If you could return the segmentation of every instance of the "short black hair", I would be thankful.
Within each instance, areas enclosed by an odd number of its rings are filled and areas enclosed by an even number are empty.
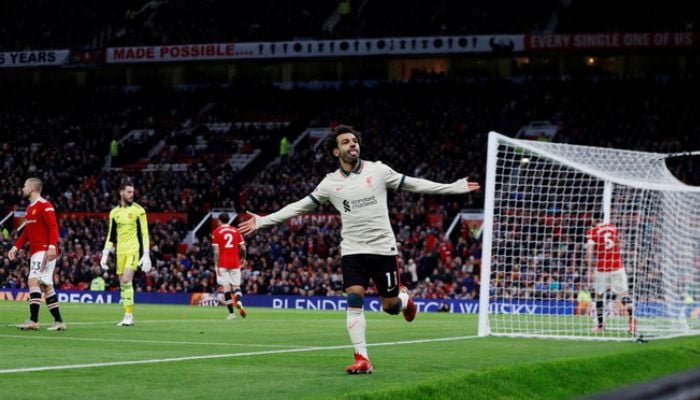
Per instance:
[[[342,134],[347,133],[352,133],[357,139],[359,144],[361,145],[362,141],[361,133],[350,126],[346,125],[339,125],[333,129],[331,133],[327,136],[324,142],[324,147],[330,157],[334,159],[333,150],[337,148],[337,137]]]
[[[225,224],[229,223],[230,219],[230,216],[225,212],[221,212],[218,217],[219,221],[224,224]]]
[[[133,187],[134,185],[132,180],[128,178],[124,178],[121,182],[119,187],[119,191],[120,191],[124,190],[127,186],[131,186]]]

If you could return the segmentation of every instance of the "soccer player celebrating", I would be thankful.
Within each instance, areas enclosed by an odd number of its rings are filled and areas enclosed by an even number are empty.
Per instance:
[[[608,223],[603,223],[595,216],[592,220],[592,226],[587,233],[587,261],[591,270],[595,265],[594,282],[596,313],[596,322],[592,330],[596,334],[604,331],[604,300],[605,294],[608,289],[620,298],[629,315],[628,329],[629,333],[635,333],[636,327],[636,322],[633,315],[633,303],[628,291],[628,279],[621,260],[618,231],[614,224]]]
[[[134,325],[133,311],[134,293],[132,282],[135,271],[139,265],[145,273],[150,271],[152,266],[150,254],[148,226],[146,212],[143,207],[133,201],[134,197],[134,185],[129,181],[123,181],[119,188],[120,204],[110,211],[107,235],[100,264],[103,269],[108,270],[108,255],[116,242],[116,250],[115,254],[117,274],[120,278],[120,287],[121,301],[125,311],[124,319],[116,326],[130,326]]]
[[[38,315],[43,291],[46,304],[54,319],[54,324],[47,330],[60,331],[67,329],[60,314],[58,299],[53,287],[53,275],[58,254],[57,250],[58,228],[54,207],[50,202],[41,197],[43,185],[41,180],[37,178],[30,178],[25,181],[22,191],[23,195],[29,199],[30,204],[26,210],[25,221],[26,225],[13,247],[8,251],[8,259],[14,260],[19,249],[29,242],[30,252],[30,269],[28,275],[30,319],[16,327],[23,330],[38,330],[40,327]]]
[[[229,312],[227,319],[232,320],[236,318],[234,308],[238,309],[240,316],[244,318],[248,315],[242,301],[242,293],[240,288],[241,282],[241,266],[245,263],[246,253],[246,247],[242,236],[238,229],[229,224],[230,218],[227,213],[223,212],[217,217],[222,224],[212,232],[212,244],[214,251],[215,268],[217,276],[217,283],[222,286],[224,291],[225,303]]]
[[[363,311],[364,295],[371,279],[377,287],[384,312],[395,315],[402,312],[405,319],[410,322],[415,318],[417,310],[405,287],[400,285],[397,262],[397,243],[390,223],[387,204],[387,188],[421,193],[442,194],[463,194],[479,189],[479,184],[460,179],[450,184],[443,184],[400,174],[379,161],[373,162],[360,159],[361,134],[350,127],[341,125],[335,128],[324,143],[326,149],[339,163],[339,169],[326,175],[313,192],[306,197],[266,216],[251,214],[251,218],[240,224],[241,231],[245,236],[259,228],[279,223],[303,213],[312,211],[322,204],[329,201],[340,212],[342,224],[341,263],[344,288],[347,294],[347,312],[346,325],[355,350],[355,362],[344,369],[351,374],[371,373],[373,369],[368,357],[366,338],[366,321]]]

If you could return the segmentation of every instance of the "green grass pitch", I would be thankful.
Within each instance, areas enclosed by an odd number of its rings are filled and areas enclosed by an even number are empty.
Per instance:
[[[352,360],[352,351],[346,329],[344,312],[287,310],[249,308],[249,318],[227,321],[225,309],[184,306],[135,305],[135,327],[115,327],[123,314],[120,305],[92,304],[61,304],[62,311],[69,328],[63,332],[46,332],[52,318],[42,305],[41,315],[42,331],[18,331],[13,325],[26,319],[28,308],[25,302],[2,301],[0,305],[0,399],[147,399],[151,400],[240,398],[245,399],[451,399],[537,398],[548,399],[573,398],[700,366],[700,340],[694,336],[646,343],[494,338],[476,338],[476,315],[436,313],[419,314],[413,323],[378,312],[367,312],[369,351],[375,370],[373,375],[348,376],[342,371]]]

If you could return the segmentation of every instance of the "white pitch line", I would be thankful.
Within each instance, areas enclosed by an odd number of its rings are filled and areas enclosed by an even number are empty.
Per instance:
[[[197,360],[240,357],[266,355],[295,353],[353,348],[353,345],[341,345],[337,346],[324,346],[301,348],[273,350],[255,352],[216,354],[210,355],[157,359],[125,361],[98,363],[65,365],[23,368],[0,370],[0,374],[5,374],[73,369],[93,368],[117,366],[146,364],[163,363]],[[459,337],[453,337],[390,342],[367,344],[373,347],[436,342],[440,342],[472,339],[479,338],[479,336],[463,336]]]
[[[238,323],[219,318],[215,319],[184,319],[162,320],[137,320],[137,325],[144,324],[169,323],[195,323],[199,322],[212,323],[237,324]],[[106,320],[104,321],[92,321],[74,322],[68,321],[67,324],[69,327],[74,325],[85,326],[93,325],[116,324],[119,320]],[[280,320],[278,319],[255,318],[256,323],[261,322],[277,322]],[[19,323],[7,324],[2,323],[0,327],[7,327],[14,328]],[[318,321],[324,322],[329,321],[326,319],[305,319],[305,321],[320,322]],[[373,321],[373,323],[382,323],[386,321],[379,320],[377,321]]]
[[[226,323],[227,321],[220,319],[178,319],[174,320],[137,320],[137,324],[164,323],[182,323],[205,322],[221,322]],[[119,320],[108,320],[104,321],[96,321],[74,322],[67,322],[71,326],[76,325],[85,326],[89,325],[116,324]],[[5,327],[14,327],[18,324],[6,324],[0,326]]]
[[[307,348],[313,346],[305,346],[266,344],[252,344],[236,343],[214,342],[198,342],[176,341],[152,340],[122,339],[90,338],[83,338],[60,336],[37,336],[0,334],[0,337],[7,338],[12,338],[36,340],[54,340],[75,341],[98,342],[134,343],[153,344],[166,344],[189,345],[200,345],[223,346],[230,346],[273,347],[283,347],[287,348],[291,347],[300,348]]]

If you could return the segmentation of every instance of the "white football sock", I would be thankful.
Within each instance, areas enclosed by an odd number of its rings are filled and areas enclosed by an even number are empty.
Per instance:
[[[347,308],[347,328],[352,342],[355,348],[355,352],[360,354],[364,357],[368,359],[366,337],[365,333],[366,331],[366,321],[363,309],[359,308]]]
[[[401,309],[403,310],[406,309],[408,303],[409,297],[408,293],[404,292],[399,292],[398,296],[402,303]]]

